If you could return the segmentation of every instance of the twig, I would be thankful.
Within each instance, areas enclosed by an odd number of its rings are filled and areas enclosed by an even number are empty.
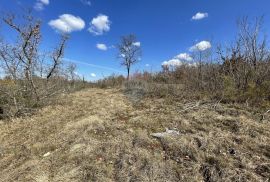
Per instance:
[[[223,96],[218,102],[217,101],[213,107],[216,111],[217,106],[219,105],[223,98]]]
[[[268,110],[263,114],[261,116],[261,121],[265,119],[265,115],[269,113],[270,113],[270,109]]]

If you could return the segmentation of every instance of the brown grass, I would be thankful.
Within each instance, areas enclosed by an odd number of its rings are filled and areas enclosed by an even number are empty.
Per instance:
[[[70,95],[63,95],[63,100],[60,104],[44,108],[32,117],[15,119],[11,122],[1,122],[0,127],[0,181],[133,181],[268,181],[270,176],[270,118],[266,115],[262,121],[260,116],[243,109],[221,104],[212,107],[216,103],[189,103],[185,101],[175,101],[162,98],[142,98],[134,103],[118,89],[103,90],[94,88],[77,92]],[[162,132],[167,128],[175,128],[180,132],[179,136],[165,138],[158,141],[149,135],[154,132]]]

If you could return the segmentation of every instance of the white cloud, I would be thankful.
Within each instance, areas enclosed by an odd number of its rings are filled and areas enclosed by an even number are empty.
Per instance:
[[[66,33],[70,33],[74,31],[78,31],[82,30],[85,26],[85,22],[79,17],[73,16],[75,15],[68,14],[64,14],[60,16],[58,17],[60,18],[53,20],[51,20],[48,24],[53,28],[61,32]]]
[[[50,1],[49,3],[49,0],[37,0],[34,6],[34,9],[38,11],[40,11],[44,9],[44,6],[49,5]]]
[[[95,46],[100,50],[106,51],[108,48],[105,44],[100,44],[100,43]]]
[[[191,67],[196,67],[198,64],[195,62],[189,62],[187,63],[178,59],[174,59],[176,58],[172,59],[168,61],[164,61],[162,64],[162,66],[168,67],[169,69],[173,69],[179,67],[183,65]]]
[[[193,62],[193,58],[187,53],[180,53],[180,54],[174,57],[173,59],[166,61],[165,60],[162,64],[162,66],[170,67],[168,68],[173,69],[180,66],[185,65],[190,66],[194,66],[197,64]]]
[[[91,6],[91,1],[89,0],[81,0],[81,3],[85,4],[83,5]]]
[[[145,64],[146,67],[150,67],[150,64]]]
[[[95,35],[101,35],[105,32],[107,32],[111,29],[110,28],[111,23],[108,16],[101,14],[97,16],[98,17],[93,18],[90,24],[90,28],[87,30]]]
[[[91,73],[90,76],[92,77],[96,77],[96,74],[95,73]]]
[[[196,68],[197,64],[194,60],[190,54],[186,53],[180,53],[172,59],[167,61],[165,61],[162,63],[162,67],[163,66],[169,67],[168,68],[173,70],[175,68],[183,65],[192,67],[195,66]],[[202,41],[198,43],[191,47],[190,48],[189,50],[192,51],[204,51],[210,48],[211,48],[211,43],[207,41]]]
[[[208,13],[203,13],[199,12],[195,14],[192,18],[192,20],[200,20],[208,17]]]
[[[44,9],[44,4],[43,4],[39,2],[37,2],[34,7],[35,10],[40,11]]]
[[[38,0],[45,5],[49,5],[50,1],[49,3],[49,0]]]
[[[193,61],[193,59],[189,54],[185,53],[182,53],[178,55],[174,58],[176,58],[182,61],[189,61],[187,62]]]
[[[141,46],[141,43],[139,42],[134,42],[133,45],[139,47]]]
[[[175,59],[172,59],[168,61],[164,61],[162,64],[162,66],[177,67],[183,65],[183,62],[178,59],[174,58]]]
[[[211,43],[208,41],[202,41],[198,43],[191,47],[190,48],[189,50],[192,51],[204,51],[211,48]]]

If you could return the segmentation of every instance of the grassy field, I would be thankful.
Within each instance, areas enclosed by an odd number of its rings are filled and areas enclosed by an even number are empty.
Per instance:
[[[35,181],[39,182],[54,181],[161,181],[265,181],[270,180],[270,122],[269,115],[262,116],[236,106],[205,102],[199,102],[177,101],[165,99],[143,98],[135,100],[118,89],[101,89],[91,88],[68,95],[64,95],[57,105],[45,107],[33,116],[25,118],[18,118],[10,122],[3,121],[0,125],[0,181]],[[152,133],[164,132],[166,128],[177,130],[180,134],[157,139],[151,136]]]

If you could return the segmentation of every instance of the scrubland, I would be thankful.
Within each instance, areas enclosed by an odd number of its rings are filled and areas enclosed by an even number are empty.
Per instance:
[[[63,34],[54,49],[45,54],[39,48],[41,41],[41,22],[29,15],[24,18],[24,24],[17,22],[16,16],[3,16],[3,23],[18,34],[13,43],[0,38],[0,67],[5,72],[0,82],[0,181],[35,181],[39,182],[54,181],[161,181],[203,181],[207,182],[226,181],[260,181],[265,182],[270,180],[270,50],[267,37],[262,35],[262,18],[250,23],[246,17],[239,22],[239,32],[231,46],[220,46],[210,49],[197,49],[192,58],[193,63],[173,60],[162,62],[162,69],[155,72],[133,72],[133,65],[141,59],[141,49],[136,46],[136,35],[123,36],[117,48],[121,56],[121,63],[127,70],[127,77],[115,75],[90,83],[77,73],[75,64],[64,64],[64,52],[69,36]]]
[[[0,125],[0,181],[268,181],[270,176],[270,123],[269,115],[265,114],[263,118],[260,114],[236,105],[225,104],[208,101],[193,102],[184,99],[180,101],[167,98],[145,97],[136,90],[108,89],[89,88],[69,95],[62,95],[57,104],[45,107],[39,111],[33,116],[13,119],[12,121],[3,121]],[[152,133],[163,132],[167,128],[179,131],[179,135],[165,137],[158,139],[151,136]]]

